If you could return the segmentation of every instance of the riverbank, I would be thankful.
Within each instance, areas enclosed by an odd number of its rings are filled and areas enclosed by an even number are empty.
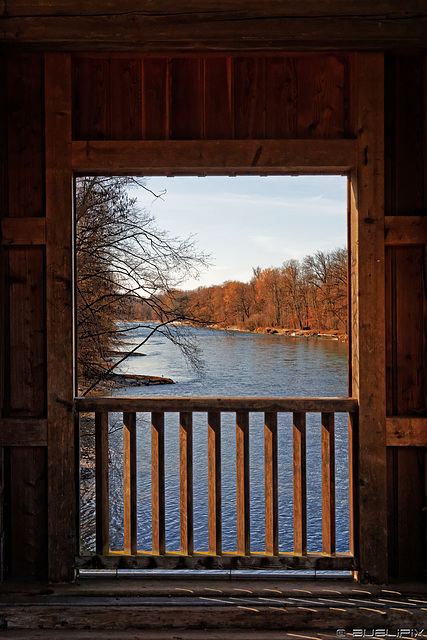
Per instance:
[[[175,384],[172,379],[163,377],[149,375],[127,374],[123,374],[111,373],[105,378],[99,381],[89,395],[98,395],[101,393],[110,391],[113,389],[117,389],[130,387],[134,387]],[[83,394],[86,388],[90,387],[93,381],[85,381],[85,385],[79,385],[79,395]]]
[[[265,327],[259,327],[253,330],[246,328],[242,328],[235,326],[229,326],[211,325],[211,328],[221,330],[258,334],[267,335],[273,335],[291,337],[298,337],[307,338],[311,337],[324,339],[335,340],[346,342],[348,341],[348,335],[338,330],[321,330],[301,329],[287,328]]]

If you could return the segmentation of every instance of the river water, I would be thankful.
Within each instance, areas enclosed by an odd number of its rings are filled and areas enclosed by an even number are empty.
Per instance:
[[[162,335],[156,333],[140,350],[145,357],[132,357],[121,367],[121,372],[169,377],[175,381],[173,385],[131,387],[113,391],[113,396],[234,396],[255,397],[278,396],[286,397],[347,396],[347,345],[335,340],[264,335],[199,328],[182,328],[197,345],[203,360],[202,371],[190,368],[180,350]],[[321,483],[320,414],[307,414],[307,531],[309,551],[321,551]],[[194,495],[194,546],[196,551],[206,551],[208,536],[207,435],[206,414],[193,414]],[[291,552],[293,544],[292,483],[292,415],[279,414],[278,429],[279,521],[280,552]],[[264,485],[263,414],[251,413],[250,419],[251,551],[264,551]],[[166,547],[168,551],[179,551],[179,422],[178,413],[165,416],[166,516]],[[223,414],[221,431],[222,447],[222,487],[223,551],[236,550],[235,415]],[[138,489],[138,550],[151,550],[151,496],[150,415],[138,415],[137,427]],[[349,547],[348,458],[348,420],[346,414],[336,414],[335,426],[336,450],[336,507],[337,551],[347,551]],[[110,414],[110,544],[112,549],[123,549],[122,455],[121,415]],[[82,550],[94,550],[94,483],[91,468],[84,468],[82,476],[81,527]],[[150,330],[143,326],[131,334],[126,333],[129,350],[141,342]]]

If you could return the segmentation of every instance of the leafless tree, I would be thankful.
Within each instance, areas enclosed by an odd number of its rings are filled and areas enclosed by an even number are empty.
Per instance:
[[[79,378],[86,381],[86,391],[112,369],[110,353],[121,339],[117,321],[129,319],[136,301],[149,306],[153,317],[160,323],[153,326],[153,330],[162,332],[179,345],[190,360],[197,362],[197,350],[188,338],[171,326],[171,322],[183,319],[173,302],[174,298],[170,293],[178,288],[189,277],[196,277],[208,264],[208,257],[197,250],[193,236],[184,239],[174,238],[156,226],[154,219],[146,209],[139,206],[137,198],[131,194],[135,188],[143,189],[153,197],[157,197],[142,180],[126,177],[87,176],[76,179],[75,198],[76,224],[76,292]]]

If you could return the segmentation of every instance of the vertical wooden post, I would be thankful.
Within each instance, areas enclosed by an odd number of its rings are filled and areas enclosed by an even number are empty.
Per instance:
[[[193,447],[192,442],[192,413],[182,412],[180,414],[180,520],[181,542],[181,553],[188,555],[193,555],[193,464],[192,451]]]
[[[48,573],[50,582],[72,580],[76,543],[76,478],[74,424],[72,411],[73,395],[73,331],[72,308],[72,184],[71,151],[71,55],[54,53],[45,55],[45,151],[46,173],[46,226],[47,230],[46,259],[47,383],[48,433]]]
[[[134,555],[137,553],[137,467],[136,444],[136,416],[135,412],[123,414],[123,479],[124,501],[124,553]]]
[[[306,413],[296,412],[293,415],[293,486],[294,508],[294,554],[306,555],[307,551],[307,514],[306,477]]]
[[[236,415],[236,477],[237,509],[237,553],[240,555],[250,555],[250,485],[249,462],[249,413],[246,411],[239,411]]]
[[[359,549],[360,579],[375,582],[385,582],[387,578],[387,493],[386,448],[385,311],[384,199],[384,55],[367,53],[356,55],[357,85],[357,125],[359,149],[357,168],[351,174],[350,218],[351,222],[351,316],[352,338],[352,394],[358,398],[359,408],[358,486],[359,499],[355,525],[358,529]]]
[[[208,412],[208,499],[209,521],[209,552],[216,555],[221,555],[222,551],[222,525],[221,502],[221,416],[220,412]]]
[[[109,486],[108,469],[109,465],[108,442],[108,412],[97,412],[95,415],[95,470],[96,492],[96,553],[100,555],[105,555],[109,553]]]
[[[164,447],[164,412],[152,412],[151,437],[151,455],[152,477],[152,548],[153,554],[160,555],[164,555],[165,551],[165,470]]]
[[[335,452],[334,429],[334,413],[322,413],[321,420],[321,446],[322,468],[322,539],[323,553],[334,556],[336,549],[335,504]]]
[[[278,539],[278,462],[277,413],[267,412],[265,416],[264,441],[265,457],[265,552],[269,555],[278,555],[279,550]]]

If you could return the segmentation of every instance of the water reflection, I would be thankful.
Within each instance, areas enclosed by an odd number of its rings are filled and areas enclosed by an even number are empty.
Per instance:
[[[176,381],[174,385],[124,388],[113,392],[114,396],[286,396],[290,397],[347,396],[347,346],[337,341],[239,333],[229,333],[207,329],[191,329],[203,350],[204,368],[202,373],[190,370],[178,348],[159,335],[142,347],[146,357],[130,358],[122,372],[170,377]],[[279,535],[281,551],[293,551],[292,415],[280,414],[278,422]],[[207,414],[193,414],[194,488],[194,545],[196,551],[207,551],[208,545]],[[307,530],[309,551],[321,551],[321,475],[320,414],[307,414]],[[264,551],[264,423],[262,414],[251,413],[250,421],[251,551]],[[223,551],[236,550],[236,512],[235,415],[223,414],[221,431],[222,445],[222,493]],[[180,546],[179,531],[179,414],[165,415],[166,505],[166,550],[178,551]],[[150,416],[142,413],[137,420],[138,492],[138,550],[151,550],[151,435]],[[349,544],[348,491],[348,460],[347,415],[337,414],[335,426],[336,450],[336,497],[337,551],[347,551]],[[121,415],[113,413],[110,417],[110,445],[111,449],[110,488],[111,495],[110,524],[111,548],[120,550],[123,546],[122,452]],[[94,520],[93,477],[85,468],[84,487],[85,496],[82,503],[82,543],[85,550],[94,550]],[[134,346],[141,341],[147,329],[139,329],[131,341]]]

